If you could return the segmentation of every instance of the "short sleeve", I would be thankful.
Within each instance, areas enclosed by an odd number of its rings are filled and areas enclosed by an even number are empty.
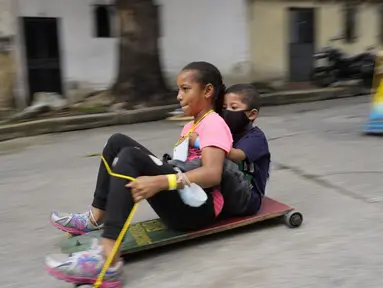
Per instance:
[[[228,154],[232,148],[233,140],[231,132],[229,128],[223,119],[219,115],[215,113],[208,118],[200,124],[200,127],[197,127],[196,131],[199,136],[199,144],[201,150],[206,147],[214,146],[223,150]]]
[[[247,158],[250,162],[254,162],[258,160],[260,158],[268,154],[269,154],[269,150],[267,140],[263,133],[250,133],[249,134],[239,141],[237,145],[234,146],[239,149],[240,149],[245,153]]]

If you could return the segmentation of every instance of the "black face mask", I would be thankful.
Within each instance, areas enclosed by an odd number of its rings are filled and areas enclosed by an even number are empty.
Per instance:
[[[249,124],[250,120],[245,113],[246,111],[242,110],[238,111],[225,110],[222,112],[222,116],[225,121],[229,127],[232,133],[233,134],[237,134],[244,131],[248,124]]]

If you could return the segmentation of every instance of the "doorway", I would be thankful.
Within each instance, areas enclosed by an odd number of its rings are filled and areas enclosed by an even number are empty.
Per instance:
[[[60,49],[58,33],[58,18],[22,17],[22,26],[24,31],[27,77],[29,89],[28,107],[32,103],[35,92],[55,92],[62,96],[62,79],[60,55]]]
[[[289,26],[288,54],[289,58],[289,77],[290,82],[306,82],[310,81],[310,75],[314,65],[313,56],[315,52],[315,8],[289,8],[288,12]]]

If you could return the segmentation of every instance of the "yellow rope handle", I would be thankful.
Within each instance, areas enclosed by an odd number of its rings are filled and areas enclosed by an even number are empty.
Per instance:
[[[139,203],[135,203],[122,229],[114,245],[111,253],[104,264],[100,274],[99,275],[93,287],[98,288],[101,286],[103,278],[118,250],[122,242],[122,240],[127,231],[129,227],[133,217],[137,209]],[[135,181],[135,178],[128,176],[120,174],[113,173],[110,167],[107,162],[103,156],[104,155],[100,155],[103,162],[109,175],[120,178],[125,179],[132,181]]]

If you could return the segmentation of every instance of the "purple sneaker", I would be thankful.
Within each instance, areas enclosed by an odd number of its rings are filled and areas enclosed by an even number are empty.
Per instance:
[[[87,251],[75,253],[71,255],[59,254],[48,255],[45,260],[45,267],[49,274],[58,279],[78,285],[94,284],[104,265],[105,259],[102,253],[102,249],[95,238],[92,247]],[[122,288],[122,278],[123,274],[122,272],[123,262],[121,261],[114,267],[110,267],[104,275],[101,288]]]
[[[91,210],[87,211],[89,212],[74,214],[64,213],[60,213],[54,212],[51,214],[50,221],[55,227],[65,232],[75,235],[81,235],[93,231],[100,230],[104,224],[98,225],[95,219]],[[96,222],[96,225],[92,224]]]

